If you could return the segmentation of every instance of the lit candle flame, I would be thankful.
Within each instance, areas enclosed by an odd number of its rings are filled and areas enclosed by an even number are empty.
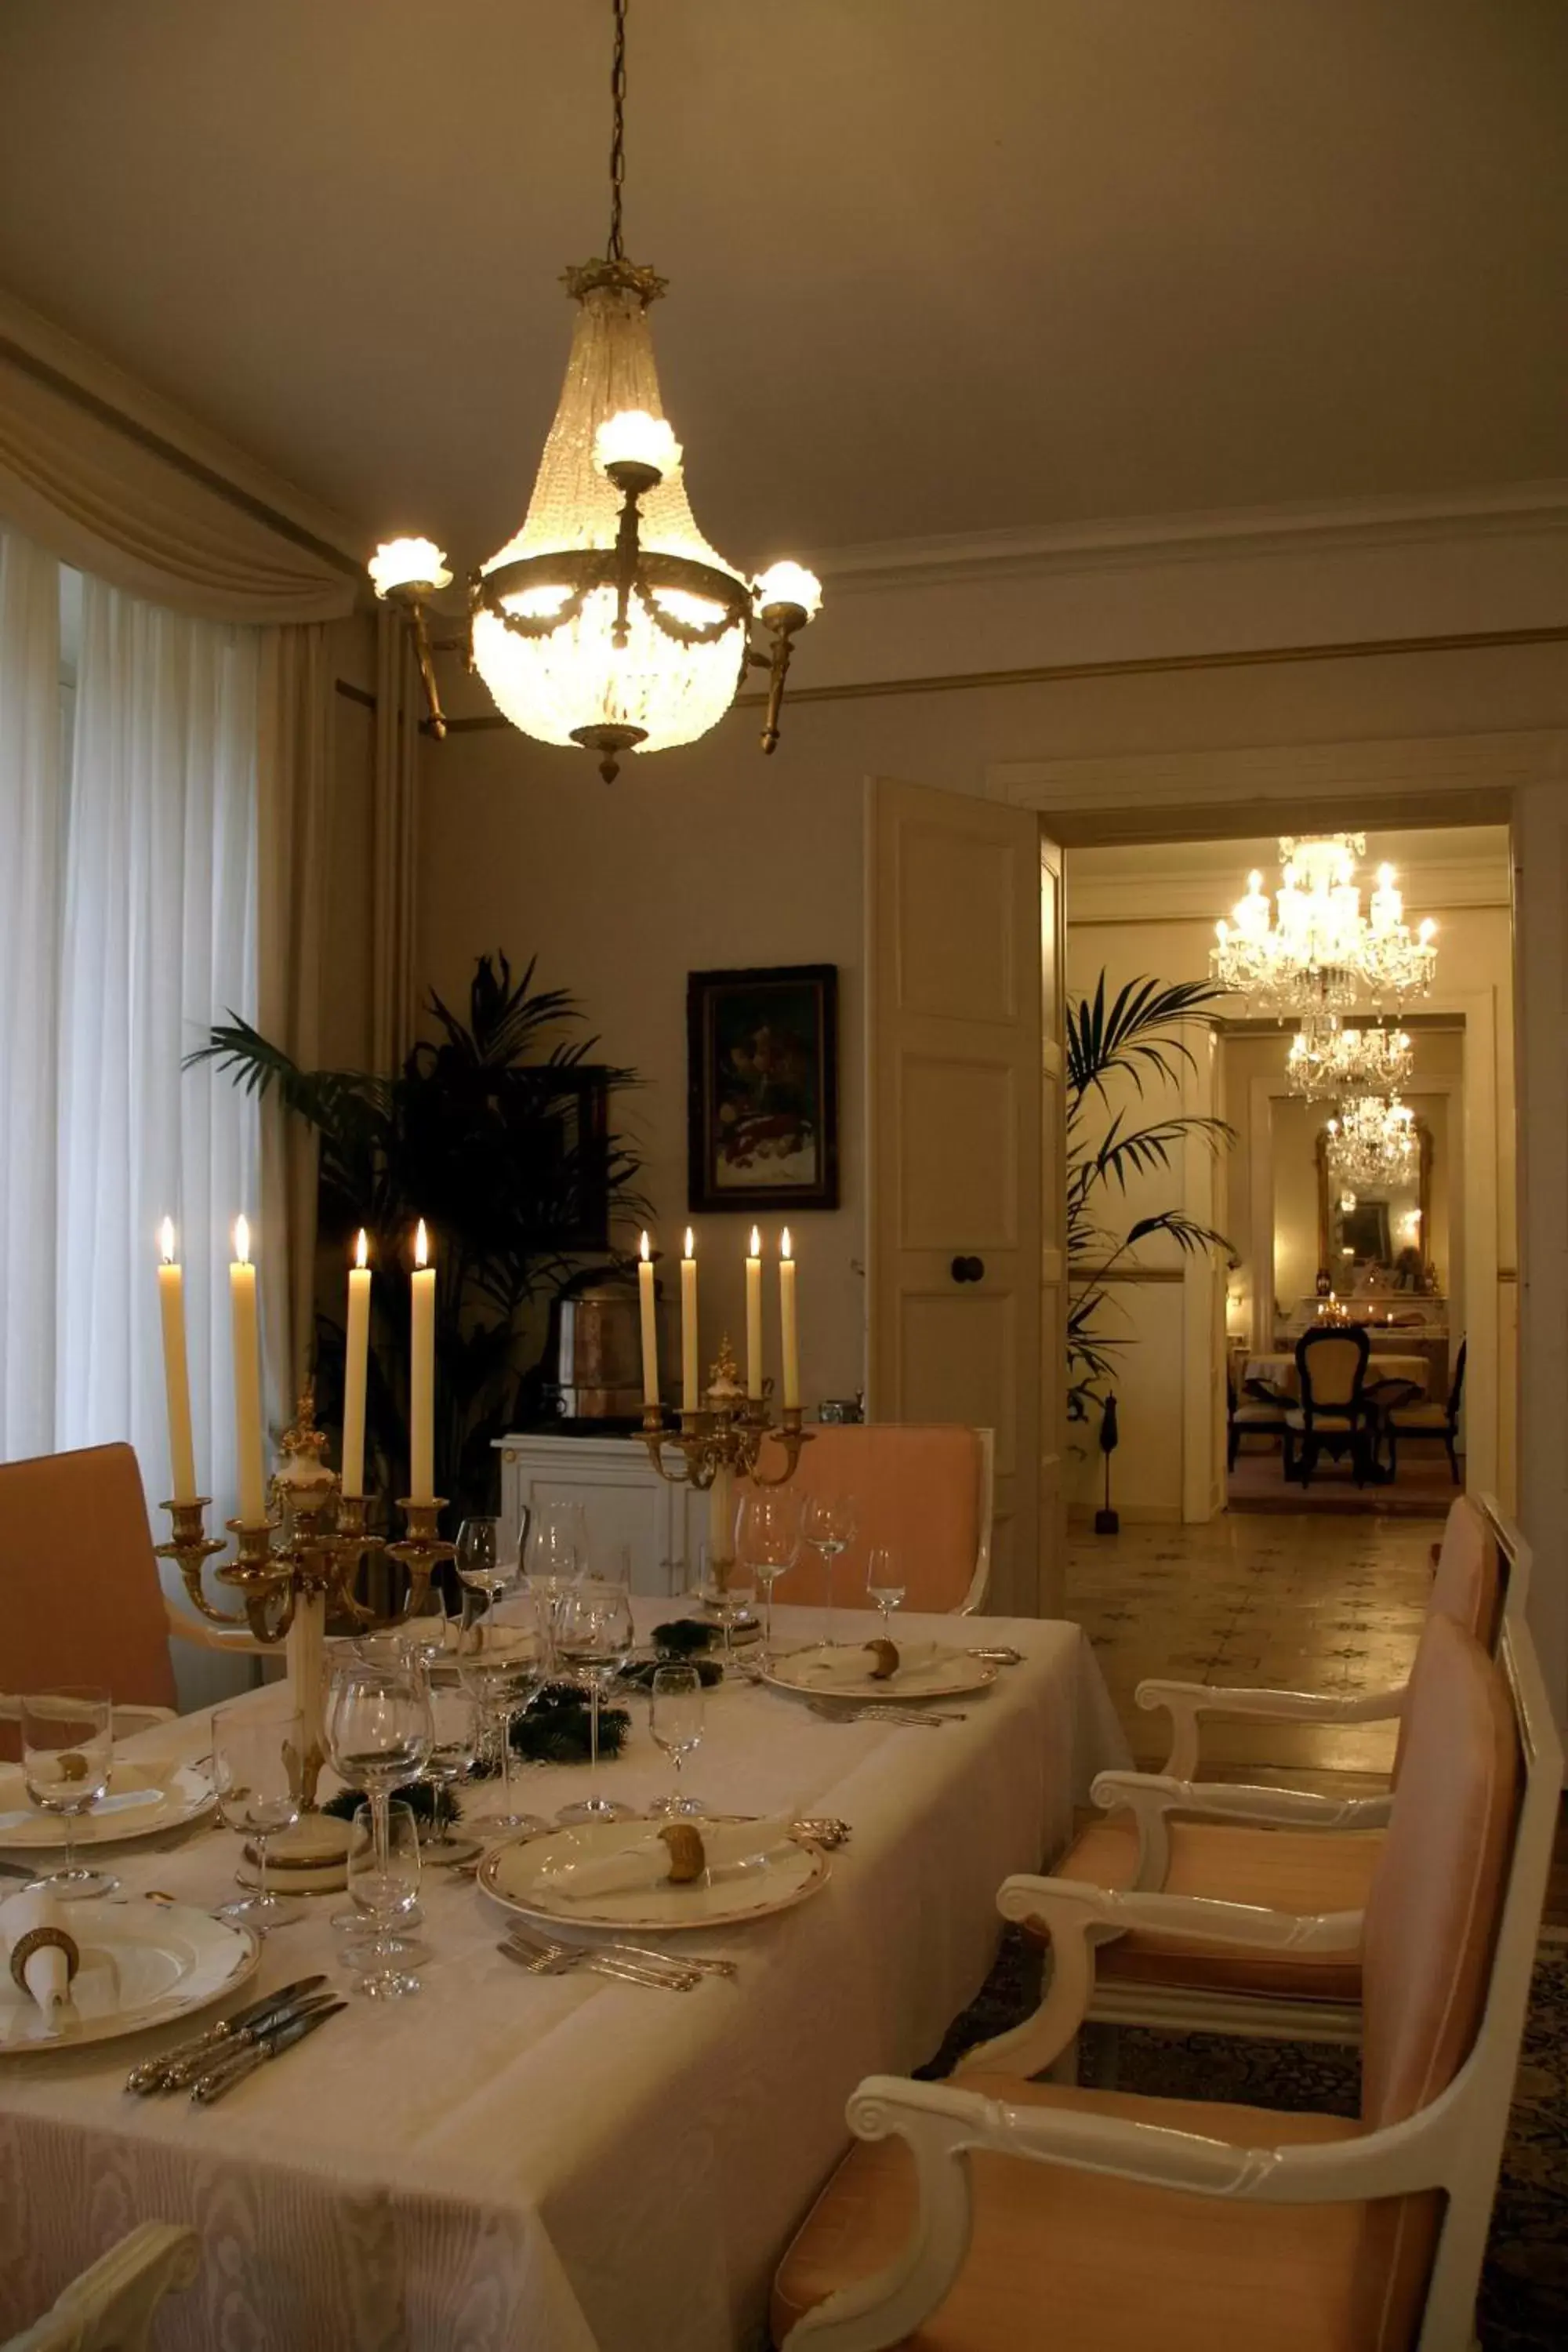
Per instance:
[[[249,1264],[249,1226],[247,1219],[242,1213],[237,1217],[234,1228],[234,1240],[237,1262],[242,1265]]]
[[[1394,877],[1394,869],[1391,864],[1384,863],[1377,870],[1377,878],[1381,887],[1385,889],[1393,884]]]
[[[683,1255],[688,1260],[693,1259],[695,1254],[694,1234],[692,1229],[689,1227],[685,1230]]]
[[[1260,870],[1253,869],[1247,876],[1247,887],[1249,894],[1256,896],[1261,893],[1262,874]]]
[[[359,1231],[357,1238],[354,1262],[357,1268],[363,1270],[368,1265],[368,1240],[366,1231],[362,1227]]]
[[[415,1263],[416,1268],[425,1269],[428,1261],[428,1244],[426,1223],[421,1217],[417,1225],[415,1250]]]
[[[750,1248],[750,1255],[754,1258],[760,1257],[762,1249],[761,1230],[753,1226],[751,1236]]]
[[[160,1230],[160,1245],[163,1263],[173,1265],[175,1262],[175,1234],[172,1219],[165,1215]]]
[[[786,1226],[783,1231],[781,1237],[780,1252],[782,1260],[789,1260],[793,1256],[790,1232]]]
[[[641,1233],[640,1243],[640,1255],[643,1262],[649,1263],[651,1255],[648,1234],[646,1229]]]

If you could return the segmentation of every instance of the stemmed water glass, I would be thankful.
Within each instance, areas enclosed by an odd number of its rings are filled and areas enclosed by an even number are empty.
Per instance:
[[[297,1713],[265,1713],[253,1701],[216,1708],[212,1719],[212,1769],[218,1811],[226,1825],[254,1841],[257,1862],[257,1891],[219,1906],[216,1914],[265,1933],[304,1916],[301,1906],[281,1900],[268,1886],[268,1845],[272,1833],[293,1826],[300,1815],[305,1741],[302,1720]]]
[[[429,1696],[432,1725],[432,1745],[423,1775],[440,1792],[466,1780],[476,1760],[482,1721],[477,1694],[468,1683],[447,1670],[430,1681]],[[424,1859],[433,1864],[454,1865],[471,1860],[479,1850],[477,1840],[454,1835],[447,1811],[437,1802],[433,1832],[425,1842]]]
[[[542,1506],[536,1515],[527,1557],[530,1580],[543,1601],[553,1632],[563,1595],[582,1573],[587,1556],[585,1507],[580,1503],[558,1502]]]
[[[63,1901],[111,1894],[120,1882],[111,1874],[76,1861],[76,1825],[108,1791],[112,1764],[112,1699],[107,1688],[85,1685],[68,1685],[20,1698],[20,1719],[23,1780],[31,1801],[61,1822],[65,1850],[64,1865],[32,1884]]]
[[[333,1769],[348,1787],[363,1791],[369,1801],[377,1867],[387,1870],[389,1806],[394,1790],[419,1776],[430,1756],[434,1737],[427,1680],[420,1662],[409,1654],[375,1664],[350,1654],[335,1666],[330,1685],[324,1717],[325,1744]]]
[[[344,1960],[363,1969],[353,1989],[372,2000],[393,2000],[419,1992],[419,1978],[397,1964],[412,1948],[395,1929],[412,1920],[418,1902],[421,1856],[416,1816],[405,1801],[386,1806],[384,1822],[377,1824],[374,1799],[355,1811],[351,1822],[346,1880],[355,1915],[362,1915],[370,1930],[368,1937],[343,1947]]]
[[[501,1810],[486,1826],[509,1834],[541,1835],[550,1824],[513,1807],[511,1726],[516,1717],[524,1711],[552,1669],[550,1631],[543,1605],[530,1585],[491,1605],[489,1645],[463,1661],[463,1676],[479,1705],[489,1738],[495,1746],[501,1775]]]
[[[521,1571],[521,1534],[517,1552],[508,1542],[503,1520],[495,1515],[471,1515],[461,1521],[455,1549],[455,1568],[460,1580],[467,1590],[483,1598],[488,1611],[492,1610],[498,1596],[516,1581]],[[478,1646],[483,1646],[484,1630],[480,1623]]]
[[[896,1554],[891,1547],[875,1546],[869,1549],[866,1581],[868,1596],[876,1602],[881,1613],[883,1637],[890,1635],[890,1613],[902,1604],[906,1590],[905,1580],[899,1568]]]
[[[597,1785],[599,1716],[602,1697],[633,1646],[634,1632],[629,1594],[620,1586],[582,1582],[571,1586],[560,1599],[556,1619],[555,1647],[562,1665],[588,1690],[590,1700],[590,1791],[586,1797],[563,1808],[556,1817],[561,1826],[630,1818],[633,1808],[598,1793]]]
[[[834,1586],[834,1562],[854,1539],[856,1531],[854,1498],[847,1496],[812,1496],[805,1502],[803,1528],[805,1541],[823,1558],[825,1574],[825,1602],[830,1633],[836,1600]]]
[[[743,1495],[737,1510],[737,1554],[763,1591],[764,1615],[759,1665],[765,1669],[772,1664],[773,1589],[779,1578],[799,1561],[802,1542],[800,1498],[790,1486],[751,1488]]]
[[[683,1792],[680,1777],[684,1758],[697,1748],[702,1737],[704,1706],[702,1680],[695,1664],[674,1664],[659,1666],[653,1676],[650,1696],[650,1731],[655,1743],[670,1758],[676,1780],[670,1794],[653,1799],[648,1811],[676,1817],[700,1814],[706,1810],[701,1801]]]

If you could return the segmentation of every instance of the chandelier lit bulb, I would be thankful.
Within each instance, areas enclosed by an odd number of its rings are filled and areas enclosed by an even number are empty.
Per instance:
[[[1414,935],[1404,919],[1403,901],[1391,866],[1381,866],[1367,913],[1363,913],[1355,865],[1365,850],[1364,835],[1279,839],[1281,883],[1271,905],[1259,871],[1249,874],[1247,892],[1227,919],[1217,922],[1210,965],[1215,980],[1227,990],[1279,1010],[1329,1015],[1347,1011],[1362,997],[1398,1003],[1429,991],[1436,961],[1435,923],[1425,919]]]
[[[1335,1181],[1349,1187],[1390,1186],[1412,1181],[1418,1166],[1418,1142],[1414,1112],[1395,1096],[1389,1098],[1365,1097],[1346,1102],[1338,1116],[1326,1121],[1328,1169]]]
[[[762,749],[777,745],[781,703],[795,637],[820,608],[820,583],[798,563],[780,562],[748,581],[702,538],[685,491],[682,449],[663,413],[647,310],[667,289],[656,271],[626,260],[622,240],[626,0],[614,0],[610,227],[605,257],[567,270],[563,283],[579,306],[561,396],[521,527],[470,579],[470,659],[505,717],[534,740],[595,751],[605,781],[613,781],[623,755],[677,747],[707,734],[729,709],[752,666],[769,673]],[[378,594],[409,610],[437,734],[444,731],[423,615],[436,562],[446,583],[445,560],[429,541],[400,541],[380,549],[370,571]]]
[[[1287,1060],[1287,1082],[1290,1094],[1309,1101],[1332,1099],[1347,1096],[1384,1097],[1401,1090],[1409,1081],[1413,1069],[1413,1044],[1407,1033],[1381,1025],[1366,1028],[1342,1025],[1338,1014],[1304,1013],[1298,1033],[1291,1039]]]

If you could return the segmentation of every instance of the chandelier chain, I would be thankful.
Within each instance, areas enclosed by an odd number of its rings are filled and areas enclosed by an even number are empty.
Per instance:
[[[624,259],[622,216],[625,168],[625,106],[626,90],[626,0],[613,0],[615,29],[611,79],[613,122],[610,155],[611,209],[606,257],[616,262]]]

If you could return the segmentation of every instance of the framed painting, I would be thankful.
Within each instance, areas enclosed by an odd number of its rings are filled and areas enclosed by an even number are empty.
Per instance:
[[[830,1210],[838,1207],[837,1091],[837,970],[833,964],[694,972],[688,977],[689,1104],[689,1203],[699,1213]]]

